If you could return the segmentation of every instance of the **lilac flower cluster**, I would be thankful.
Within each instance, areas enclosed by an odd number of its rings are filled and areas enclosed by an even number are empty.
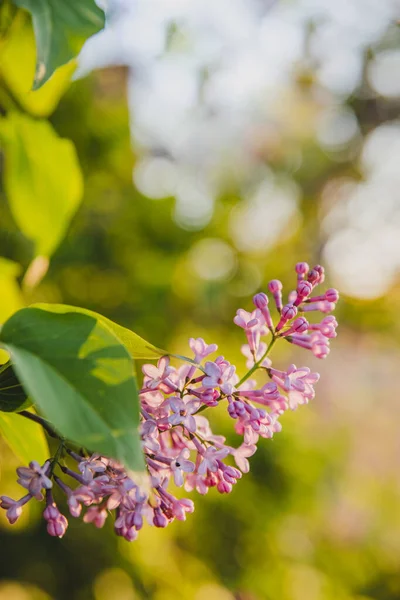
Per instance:
[[[323,294],[313,295],[316,287],[324,281],[324,269],[318,265],[312,269],[304,262],[296,264],[297,288],[289,293],[287,303],[283,304],[281,281],[271,280],[267,286],[279,315],[275,326],[269,308],[269,297],[264,293],[258,293],[253,299],[255,309],[251,312],[239,308],[233,322],[244,331],[247,341],[242,347],[242,352],[247,359],[247,373],[240,379],[234,366],[221,355],[210,361],[209,356],[218,350],[215,344],[208,345],[202,338],[190,339],[189,344],[194,356],[193,360],[178,368],[171,366],[168,356],[161,357],[157,365],[149,364],[143,366],[143,386],[140,393],[141,409],[141,438],[149,478],[147,485],[140,484],[137,479],[115,460],[95,454],[91,456],[76,453],[64,445],[63,449],[76,461],[77,471],[60,462],[59,456],[41,466],[33,460],[28,467],[17,468],[19,484],[29,492],[17,501],[4,496],[0,500],[11,524],[21,515],[23,506],[31,499],[43,500],[45,495],[46,507],[43,514],[50,535],[63,537],[68,523],[55,504],[52,489],[55,483],[65,495],[71,516],[79,517],[86,508],[83,520],[101,528],[111,511],[115,511],[115,533],[130,541],[135,540],[145,520],[156,527],[165,527],[175,519],[184,520],[194,509],[193,501],[186,498],[178,499],[170,489],[171,483],[190,492],[195,489],[202,495],[212,486],[222,493],[229,493],[243,473],[249,472],[249,457],[255,454],[259,438],[269,438],[281,430],[280,417],[288,409],[293,410],[314,398],[314,385],[319,379],[318,373],[312,373],[309,368],[290,365],[285,371],[274,368],[268,355],[276,342],[281,339],[310,350],[317,358],[325,358],[329,351],[329,341],[336,336],[337,320],[332,316],[324,316],[320,322],[311,324],[303,314],[313,311],[326,314],[334,309],[339,296],[335,289],[329,289]],[[242,437],[242,444],[232,448],[223,436],[214,434],[203,411],[218,406],[223,402],[237,432]],[[56,466],[76,484],[73,488],[54,472]],[[268,379],[260,385],[251,377],[259,369]]]

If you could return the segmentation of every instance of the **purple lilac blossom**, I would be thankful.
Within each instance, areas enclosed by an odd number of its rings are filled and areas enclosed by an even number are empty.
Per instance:
[[[201,338],[190,338],[189,345],[193,355],[192,363],[175,368],[167,355],[161,357],[156,364],[143,365],[143,384],[140,392],[141,412],[140,431],[148,478],[147,486],[115,460],[96,454],[67,452],[77,464],[77,472],[60,461],[50,459],[41,466],[35,461],[17,469],[18,483],[29,492],[18,501],[1,495],[0,504],[11,524],[16,523],[27,501],[47,499],[44,514],[49,535],[62,538],[68,525],[67,518],[60,513],[52,494],[53,482],[66,497],[66,505],[72,517],[79,518],[83,513],[83,521],[102,528],[111,511],[115,513],[114,532],[129,541],[135,540],[144,522],[162,529],[175,519],[183,521],[194,509],[193,500],[186,498],[177,498],[173,486],[205,495],[212,486],[220,493],[230,493],[237,482],[251,468],[249,459],[256,451],[260,437],[268,439],[281,430],[280,418],[289,409],[294,410],[313,399],[319,375],[308,368],[294,365],[281,369],[272,366],[269,351],[278,340],[284,340],[309,350],[319,359],[328,356],[330,340],[336,337],[337,320],[332,315],[324,316],[320,322],[312,323],[300,313],[331,312],[339,298],[338,290],[330,289],[318,295],[313,295],[316,287],[324,281],[324,268],[318,265],[311,269],[306,262],[296,264],[296,289],[289,292],[287,305],[282,302],[282,283],[278,280],[269,281],[268,287],[278,312],[277,325],[273,324],[268,297],[263,291],[253,297],[254,312],[239,308],[233,322],[243,330],[248,342],[241,347],[249,370],[240,380],[234,366],[221,355],[211,361],[208,356],[217,351],[217,344],[208,344]],[[234,420],[234,430],[241,438],[236,448],[227,445],[224,437],[213,432],[208,418],[199,413],[206,409],[210,412],[220,404],[225,405],[229,417]],[[260,384],[251,376],[258,369],[265,379]],[[68,482],[54,472],[54,468],[59,469]]]

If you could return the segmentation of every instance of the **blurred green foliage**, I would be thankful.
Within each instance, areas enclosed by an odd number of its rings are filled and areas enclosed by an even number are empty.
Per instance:
[[[32,18],[32,23],[36,41],[36,58],[35,77],[33,83],[34,90],[39,88],[48,81],[58,67],[62,66],[75,57],[86,39],[104,27],[104,13],[93,0],[72,0],[66,4],[63,0],[13,0],[15,5],[24,9],[30,13]]]
[[[71,518],[68,533],[61,541],[47,536],[38,505],[30,508],[12,529],[0,513],[0,599],[137,600],[398,600],[400,596],[400,501],[397,408],[397,376],[399,357],[399,327],[397,319],[400,287],[396,285],[386,298],[366,302],[345,297],[338,305],[339,334],[326,365],[287,346],[277,350],[276,361],[305,363],[323,372],[315,403],[283,418],[283,432],[270,441],[264,439],[251,462],[251,470],[228,497],[212,492],[196,499],[196,512],[184,523],[175,523],[164,531],[146,527],[132,545],[114,536],[110,522],[101,531]],[[297,260],[319,261],[324,239],[321,227],[321,189],[333,176],[357,172],[356,160],[334,161],[312,140],[300,142],[304,161],[294,176],[302,191],[300,226],[294,227],[268,252],[253,253],[235,252],[235,268],[228,279],[204,280],[192,266],[192,251],[201,240],[218,238],[233,246],[227,222],[233,208],[243,201],[234,189],[219,198],[212,221],[199,233],[181,229],[172,218],[174,198],[152,201],[140,195],[132,185],[132,170],[137,150],[131,148],[125,92],[126,71],[122,68],[100,72],[72,85],[49,118],[56,133],[74,141],[85,182],[84,199],[64,239],[54,253],[48,273],[39,286],[22,298],[17,283],[22,279],[15,262],[28,268],[33,254],[32,244],[19,231],[2,189],[0,197],[0,254],[9,260],[0,263],[0,281],[4,289],[0,311],[2,322],[24,302],[61,302],[93,309],[149,339],[156,345],[185,355],[187,337],[204,336],[207,342],[218,342],[221,353],[243,368],[244,360],[240,357],[241,333],[231,322],[237,307],[249,308],[251,295],[271,278],[281,278],[289,290],[294,278],[292,267]],[[386,100],[376,98],[376,111],[369,110],[364,99],[351,99],[361,127],[373,128],[385,116]],[[19,463],[5,446],[1,447],[1,488],[3,494],[16,495],[15,470]],[[285,174],[285,156],[278,152],[269,156],[269,164],[278,175]],[[231,423],[225,415],[217,413],[214,427],[233,439]],[[299,78],[299,90],[307,102],[305,82]],[[33,105],[21,94],[23,109]]]

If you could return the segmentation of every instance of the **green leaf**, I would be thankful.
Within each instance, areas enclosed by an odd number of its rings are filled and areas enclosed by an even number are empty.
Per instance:
[[[156,347],[132,331],[124,327],[119,325],[105,317],[93,311],[79,307],[67,305],[55,304],[38,303],[31,306],[54,312],[60,313],[75,312],[88,315],[98,319],[114,333],[126,348],[133,359],[140,360],[154,360],[158,359],[162,356],[168,355],[183,361],[196,365],[198,369],[202,370],[204,369],[192,359],[183,355],[173,354],[165,350]]]
[[[68,226],[80,203],[83,193],[83,180],[75,149],[71,141],[59,137],[48,122],[44,120],[36,120],[16,112],[12,112],[0,120],[0,136],[4,141],[6,149],[4,182],[6,193],[14,219],[22,233],[35,243],[35,255],[48,257],[52,254],[65,234]]]
[[[37,90],[32,90],[32,84],[35,75],[36,47],[33,29],[28,15],[19,10],[6,34],[6,38],[2,45],[0,33],[0,77],[5,87],[9,92],[8,98],[2,98],[3,108],[7,109],[16,104],[30,114],[40,117],[47,116],[53,112],[62,96],[70,84],[76,65],[72,62],[58,69],[46,84]]]
[[[50,455],[46,438],[41,426],[15,413],[0,413],[0,434],[14,453],[21,461],[24,465],[28,465],[30,461],[35,460],[42,464],[48,459]]]
[[[129,468],[136,470],[143,469],[144,464],[138,429],[139,419],[139,403],[132,361],[128,352],[115,335],[98,319],[90,315],[71,312],[59,314],[35,307],[21,309],[2,326],[0,340],[10,353],[13,366],[25,389],[43,414],[64,437],[91,450],[120,460]]]
[[[14,0],[15,4],[31,13],[37,48],[36,70],[34,84],[34,89],[38,88],[49,79],[56,68],[66,63],[76,56],[86,38],[96,33],[103,28],[105,19],[103,11],[95,4],[94,0]]]
[[[82,314],[92,317],[99,321],[114,334],[125,347],[133,359],[157,359],[169,353],[154,346],[132,331],[115,323],[103,316],[93,311],[86,309],[67,305],[38,303],[32,306],[44,310],[56,313],[63,314],[71,312]]]
[[[22,269],[20,265],[7,259],[0,257],[0,287],[1,291],[0,314],[0,323],[4,322],[7,319],[17,310],[23,307],[23,298],[17,282],[17,277],[20,276]]]
[[[13,412],[20,411],[29,407],[32,403],[18,379],[10,362],[8,362],[0,367],[0,411],[9,412]]]
[[[17,282],[17,278],[20,274],[22,269],[20,265],[7,259],[0,257],[0,287],[1,291],[0,314],[0,324],[6,321],[11,315],[24,306],[23,298]],[[0,349],[0,364],[7,362],[8,356],[4,350]]]

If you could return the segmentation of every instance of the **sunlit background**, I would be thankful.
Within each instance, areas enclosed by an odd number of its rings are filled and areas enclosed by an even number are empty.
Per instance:
[[[63,540],[47,537],[38,506],[28,507],[19,522],[11,528],[0,513],[0,600],[139,600],[400,600],[400,448],[398,396],[400,279],[400,53],[399,4],[393,0],[290,0],[109,0],[107,29],[85,44],[75,80],[50,118],[57,131],[75,142],[85,177],[85,199],[46,276],[29,301],[63,302],[95,309],[159,345],[185,355],[188,337],[204,336],[243,371],[242,334],[231,322],[237,308],[251,308],[251,296],[273,278],[281,278],[289,291],[293,287],[295,262],[302,260],[327,266],[327,284],[342,291],[338,311],[339,335],[324,363],[285,344],[276,354],[276,365],[305,364],[322,373],[314,403],[282,417],[283,431],[272,440],[261,440],[250,470],[228,497],[213,491],[196,499],[196,513],[164,530],[146,528],[132,545],[114,536],[110,522],[100,531],[73,518]],[[0,254],[28,266],[31,247],[18,232],[2,195],[0,201]],[[2,446],[0,492],[16,497],[15,458]],[[217,412],[213,426],[235,442],[231,420]]]

